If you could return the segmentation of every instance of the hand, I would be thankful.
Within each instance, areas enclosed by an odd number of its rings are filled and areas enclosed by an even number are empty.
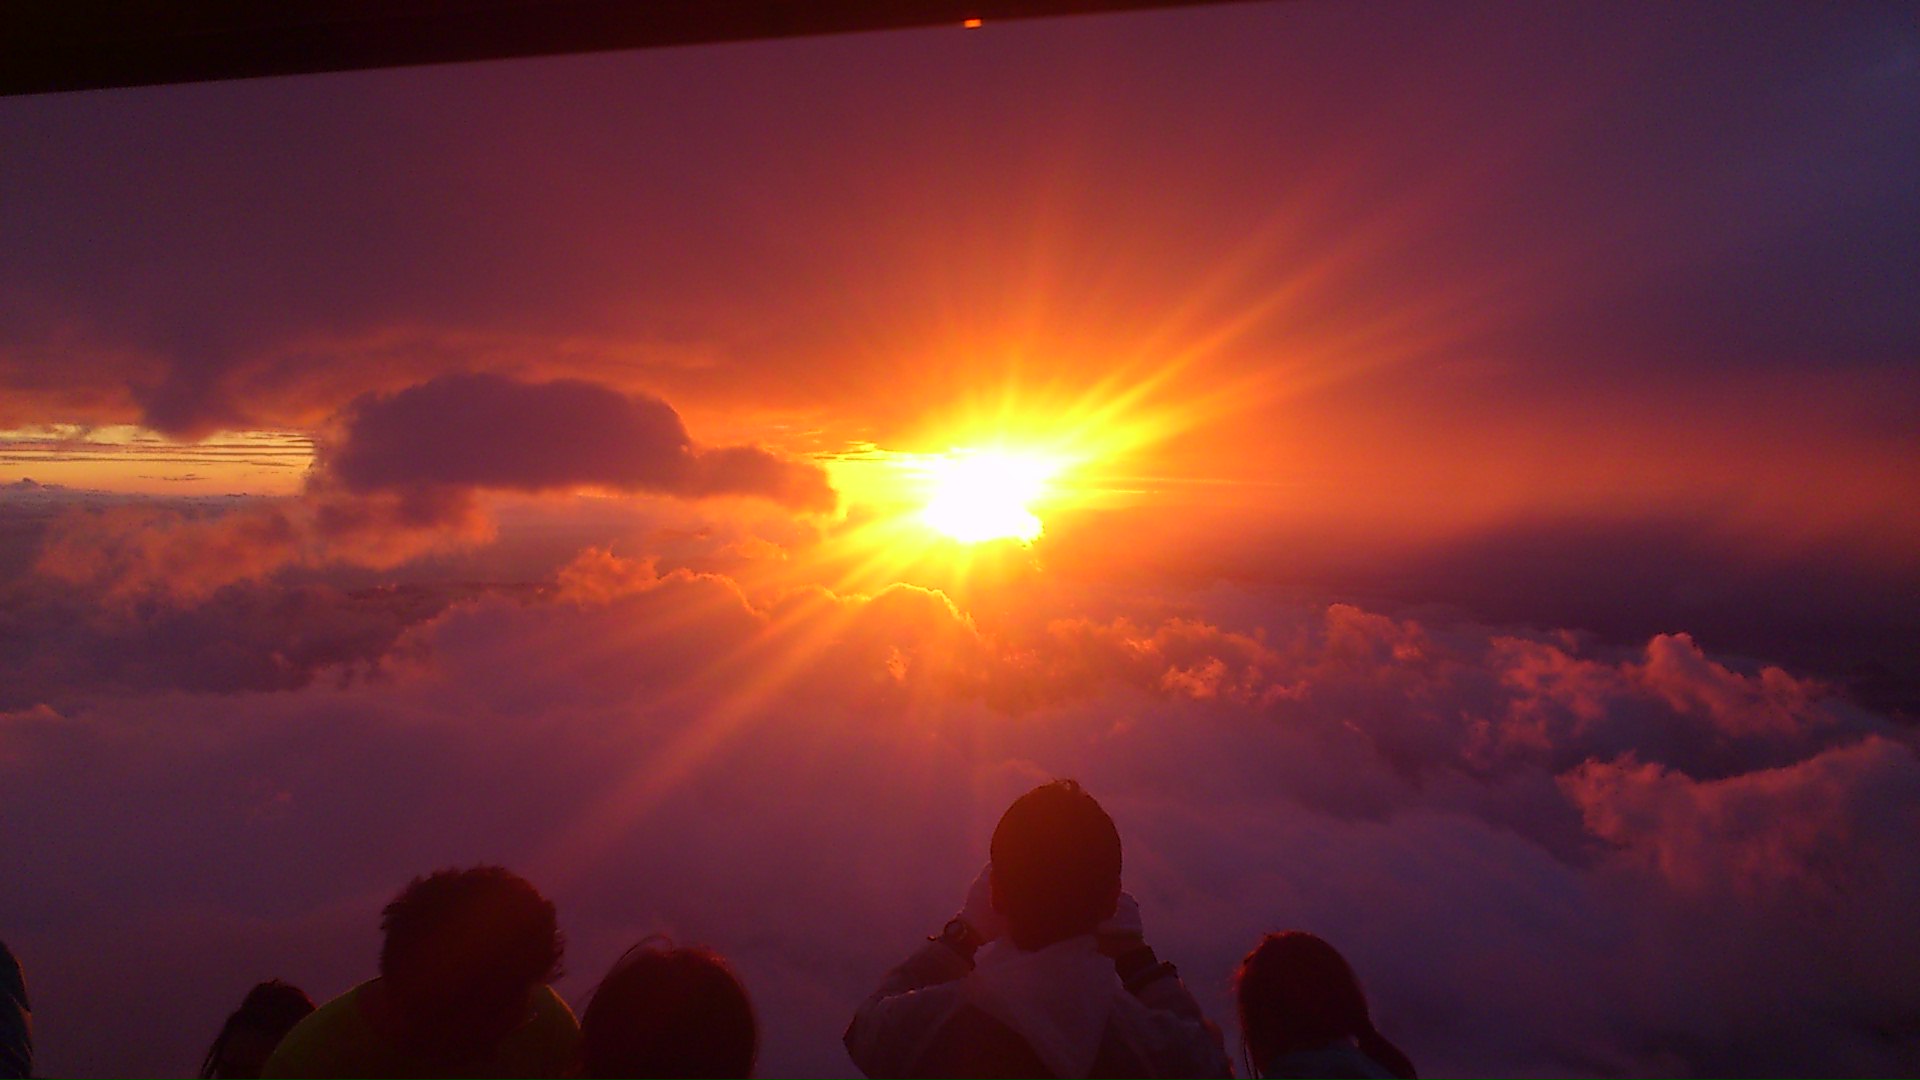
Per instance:
[[[1003,936],[1006,931],[1005,918],[992,904],[991,863],[983,868],[970,887],[958,918],[967,924],[975,936],[978,944],[984,944]]]
[[[1116,958],[1144,945],[1144,932],[1142,919],[1138,903],[1129,893],[1122,891],[1118,897],[1114,914],[1100,924],[1095,930],[1100,951],[1105,955]]]

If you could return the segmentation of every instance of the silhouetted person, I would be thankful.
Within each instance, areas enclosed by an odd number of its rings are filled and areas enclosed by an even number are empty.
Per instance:
[[[1121,844],[1113,822],[1095,800],[1070,780],[1039,787],[1011,804],[992,835],[989,866],[974,883],[961,912],[933,941],[887,975],[877,992],[862,1005],[844,1036],[851,1058],[870,1077],[1226,1077],[1229,1069],[1218,1031],[1208,1023],[1170,964],[1160,962],[1144,943],[1138,907],[1121,889]]]
[[[1411,1060],[1375,1030],[1363,991],[1349,963],[1331,944],[1310,933],[1290,931],[1266,936],[1241,964],[1236,978],[1239,1013],[1249,1074],[1262,1077],[1416,1078]]]
[[[0,941],[0,1078],[22,1078],[30,1075],[33,1061],[33,1047],[31,1033],[31,1011],[21,968],[14,956],[4,943]]]
[[[557,976],[563,949],[553,905],[524,880],[497,866],[447,871],[416,879],[383,911],[380,975],[322,1006],[292,1029],[269,1059],[263,1075],[280,1077],[561,1076],[574,1068],[580,1033],[571,1011],[546,983]]]
[[[207,1053],[199,1075],[204,1080],[248,1080],[259,1077],[264,1064],[285,1035],[304,1018],[316,1009],[305,991],[276,979],[257,984],[247,994],[238,1010],[229,1016]]]
[[[739,1078],[751,1075],[758,1049],[757,1021],[744,988],[722,958],[707,950],[643,942],[624,954],[596,989],[581,1019],[581,1075],[587,1077],[672,1077]]]

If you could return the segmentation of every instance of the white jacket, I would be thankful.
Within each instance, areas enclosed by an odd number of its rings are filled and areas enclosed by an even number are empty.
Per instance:
[[[980,950],[977,968],[942,943],[931,943],[894,969],[858,1011],[844,1038],[851,1058],[868,1077],[928,1077],[990,1075],[1225,1077],[1231,1074],[1218,1030],[1206,1021],[1194,999],[1177,977],[1159,972],[1130,993],[1115,973],[1114,962],[1098,952],[1095,939],[1089,934],[1028,953],[1003,940]]]

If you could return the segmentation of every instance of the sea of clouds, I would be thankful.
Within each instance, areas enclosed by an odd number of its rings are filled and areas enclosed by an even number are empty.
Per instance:
[[[238,554],[282,541],[266,522],[285,506],[245,502],[226,511],[164,506],[65,508],[18,528],[0,634],[0,928],[27,968],[45,1074],[186,1073],[249,984],[276,975],[328,997],[373,974],[379,907],[414,874],[493,861],[525,873],[556,900],[569,944],[561,990],[577,1008],[624,947],[656,931],[719,948],[736,962],[761,1011],[767,1074],[848,1074],[838,1033],[880,974],[953,913],[1007,801],[1049,777],[1075,776],[1114,813],[1150,937],[1231,1033],[1233,963],[1267,930],[1304,927],[1334,940],[1363,976],[1381,1026],[1428,1074],[1898,1074],[1920,1070],[1920,932],[1909,913],[1920,892],[1920,760],[1911,723],[1858,706],[1820,679],[1709,651],[1679,630],[1623,647],[1568,629],[1530,629],[1292,599],[1251,585],[1119,591],[1032,569],[1013,604],[901,584],[869,595],[765,587],[590,546],[541,579],[513,586],[411,578],[364,588]],[[168,554],[167,530],[215,530],[235,547],[204,588]]]

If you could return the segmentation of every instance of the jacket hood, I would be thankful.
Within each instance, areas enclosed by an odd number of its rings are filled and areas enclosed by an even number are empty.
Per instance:
[[[1110,959],[1100,954],[1094,936],[1086,935],[1065,940],[1033,952],[1022,951],[1006,940],[997,941],[980,950],[975,971],[966,979],[966,1001],[1018,1033],[1058,1078],[1087,1077],[1099,1052],[1117,999],[1125,991]]]

